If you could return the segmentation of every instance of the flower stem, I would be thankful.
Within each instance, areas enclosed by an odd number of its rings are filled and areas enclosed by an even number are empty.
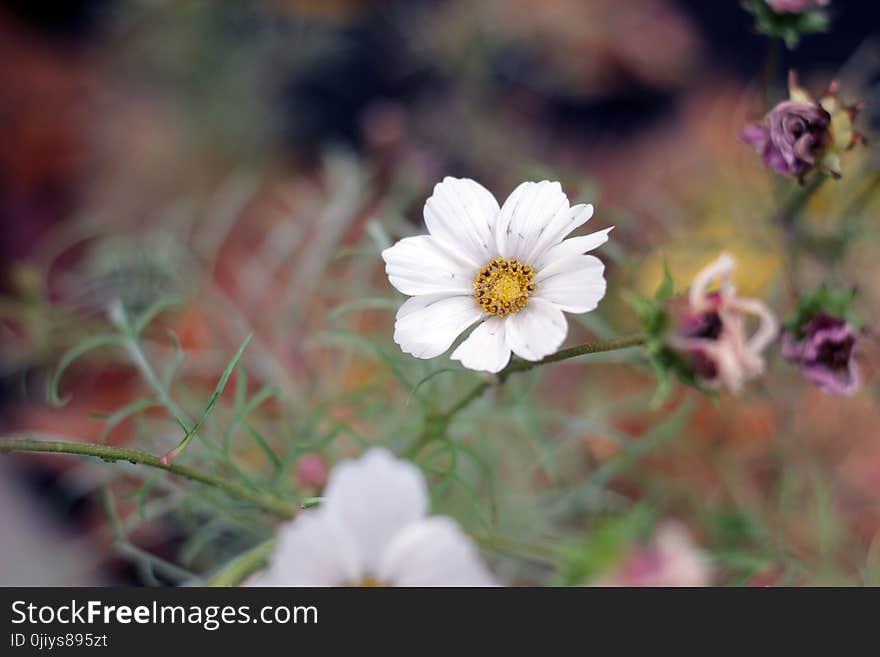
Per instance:
[[[275,516],[285,519],[292,518],[295,512],[295,506],[280,499],[257,494],[231,481],[187,466],[163,463],[160,458],[139,450],[125,449],[102,445],[62,441],[47,441],[24,438],[0,439],[0,453],[27,452],[56,453],[95,457],[107,461],[125,461],[158,469],[207,485],[220,489],[232,496],[248,502]]]
[[[472,537],[482,549],[489,551],[507,555],[552,567],[557,566],[559,555],[557,551],[548,546],[535,542],[523,541],[495,534],[484,533],[486,534],[476,534]]]
[[[444,435],[453,417],[478,398],[495,383],[503,384],[510,375],[530,370],[536,367],[585,355],[624,349],[644,345],[645,337],[642,333],[628,336],[584,344],[559,351],[538,361],[529,361],[521,360],[511,363],[496,375],[495,379],[482,381],[475,386],[444,413],[426,416],[423,432],[407,452],[407,456],[411,458],[418,454],[424,447],[435,439]]]
[[[776,95],[776,87],[782,55],[783,40],[776,38],[769,38],[767,46],[767,52],[765,57],[764,76],[764,101],[767,108],[772,107],[775,103],[773,102]]]
[[[802,229],[797,219],[801,211],[813,195],[829,177],[823,173],[818,173],[807,183],[798,187],[789,197],[781,208],[775,213],[774,218],[784,232],[789,262],[789,287],[792,295],[795,299],[798,295],[797,272],[799,268],[801,244],[803,240]]]
[[[646,337],[641,333],[628,336],[584,344],[561,350],[539,361],[518,361],[507,366],[498,376],[502,382],[511,374],[530,370],[535,367],[557,362],[585,355],[624,349],[643,345]]]
[[[824,173],[817,173],[805,184],[798,186],[775,215],[777,220],[783,223],[794,221],[815,192],[822,186],[829,176]]]
[[[277,543],[276,538],[270,538],[237,556],[223,566],[205,582],[208,587],[224,587],[237,586],[248,576],[255,572],[267,562]]]

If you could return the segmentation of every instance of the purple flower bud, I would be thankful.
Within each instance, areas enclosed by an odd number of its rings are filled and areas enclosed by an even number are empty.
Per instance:
[[[741,134],[741,139],[754,147],[762,157],[766,165],[783,174],[801,177],[813,169],[827,146],[831,143],[830,116],[818,103],[802,101],[787,100],[780,103],[765,116],[761,124],[749,124]]]
[[[768,5],[777,13],[790,13],[794,14],[803,12],[828,6],[831,0],[766,0]]]
[[[789,71],[789,99],[779,103],[765,115],[761,122],[747,125],[740,134],[740,139],[754,148],[760,155],[767,166],[783,174],[795,177],[802,181],[812,170],[823,169],[838,178],[842,176],[840,154],[864,142],[863,136],[853,129],[853,124],[864,103],[843,106],[838,99],[839,86],[835,80],[818,101],[813,99],[808,92],[799,85],[795,71]]]
[[[848,322],[822,312],[809,321],[803,328],[803,338],[799,340],[790,330],[783,335],[782,353],[784,357],[797,364],[806,378],[815,383],[827,394],[838,396],[850,396],[858,390],[861,380],[858,364],[852,355],[859,335],[857,330]]]

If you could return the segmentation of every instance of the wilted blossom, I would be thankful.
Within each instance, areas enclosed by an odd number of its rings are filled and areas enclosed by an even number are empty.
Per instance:
[[[600,586],[645,587],[702,587],[711,585],[711,569],[705,554],[694,542],[690,534],[679,522],[667,522],[657,530],[651,542],[632,551],[613,575],[601,579],[595,583]]]
[[[832,316],[826,313],[819,313],[802,327],[802,336],[799,340],[793,331],[786,331],[783,337],[782,352],[785,357],[798,365],[806,378],[815,383],[826,393],[837,396],[850,396],[858,390],[861,380],[859,368],[853,354],[859,335],[857,329],[846,320]]]
[[[777,13],[801,13],[807,11],[826,7],[830,4],[830,0],[767,0],[767,4]]]
[[[789,99],[782,102],[769,111],[761,122],[747,125],[740,135],[741,139],[755,148],[766,165],[779,172],[803,180],[806,175],[815,170],[825,170],[837,177],[842,175],[839,154],[862,142],[862,136],[853,130],[853,123],[862,105],[842,106],[837,99],[838,85],[833,81],[826,93],[816,102],[798,83],[795,71],[789,73]]]
[[[745,382],[762,375],[765,365],[762,353],[778,334],[778,323],[772,312],[759,300],[739,297],[731,280],[736,264],[732,256],[724,252],[717,259],[702,269],[696,276],[689,292],[687,309],[677,334],[670,339],[670,345],[687,355],[698,379],[709,388],[725,387],[732,392],[737,393]],[[749,337],[746,333],[746,319],[749,314],[759,319],[758,329]],[[717,290],[709,291],[715,281],[719,285]]]

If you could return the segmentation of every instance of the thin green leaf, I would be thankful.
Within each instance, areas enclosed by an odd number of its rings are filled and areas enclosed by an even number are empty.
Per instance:
[[[79,358],[89,352],[98,348],[108,346],[124,346],[124,337],[114,334],[101,334],[86,339],[70,349],[63,355],[57,368],[51,377],[47,385],[47,394],[48,402],[54,406],[63,406],[68,403],[69,397],[63,398],[59,397],[59,387],[61,379],[66,370]]]
[[[106,444],[112,431],[120,424],[131,417],[136,415],[146,410],[162,406],[161,402],[153,398],[142,397],[135,400],[106,417],[105,422],[105,427],[100,438],[101,444]]]
[[[185,302],[184,298],[178,295],[167,295],[158,299],[133,321],[131,327],[134,335],[138,335],[160,314],[169,307],[180,305]]]
[[[186,448],[194,436],[198,434],[199,429],[201,428],[222,394],[231,375],[253,337],[253,334],[249,334],[242,343],[233,358],[227,366],[221,377],[213,394],[201,416],[192,428],[186,432],[184,439],[168,454],[169,460],[172,460],[180,455]],[[186,428],[179,418],[177,418],[182,427]]]

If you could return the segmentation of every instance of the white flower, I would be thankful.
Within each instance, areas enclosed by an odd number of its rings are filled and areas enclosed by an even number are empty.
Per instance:
[[[451,518],[440,516],[428,517],[429,495],[422,472],[410,462],[398,459],[385,449],[373,448],[359,459],[341,463],[331,473],[322,505],[304,513],[281,529],[277,547],[268,571],[253,583],[260,586],[490,586],[496,584],[480,559],[476,546]]]
[[[477,321],[481,322],[450,356],[470,369],[499,373],[508,363],[511,351],[526,360],[537,361],[555,352],[565,339],[568,326],[563,312],[584,313],[593,310],[605,294],[604,264],[593,256],[583,255],[607,241],[610,228],[584,236],[565,239],[572,231],[587,222],[593,214],[593,205],[570,205],[558,182],[524,182],[516,188],[500,208],[492,194],[473,180],[447,177],[436,186],[425,206],[424,216],[429,235],[405,238],[382,253],[391,285],[410,297],[398,310],[394,338],[403,351],[419,358],[432,358],[444,353],[461,333]]]

